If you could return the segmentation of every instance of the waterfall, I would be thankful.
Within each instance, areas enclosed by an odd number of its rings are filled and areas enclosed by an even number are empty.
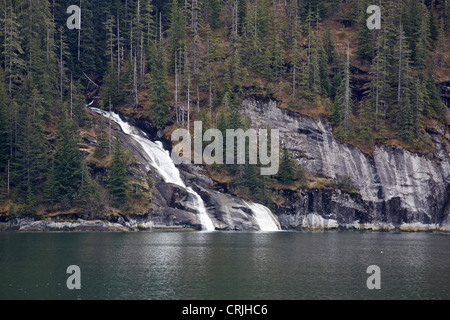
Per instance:
[[[148,139],[146,134],[139,129],[123,121],[118,114],[90,107],[91,110],[113,121],[119,125],[124,133],[129,136],[140,145],[145,152],[149,163],[145,163],[146,169],[149,170],[150,166],[156,169],[166,183],[171,183],[179,186],[185,189],[194,199],[193,204],[197,211],[203,230],[207,231],[211,231],[215,230],[214,224],[208,214],[203,201],[199,194],[191,188],[186,186],[180,176],[180,171],[176,168],[168,151],[164,149],[160,142],[154,142]]]
[[[281,229],[278,221],[273,215],[273,214],[270,209],[260,204],[253,203],[249,203],[245,202],[247,206],[251,209],[254,215],[254,217],[260,227],[260,231],[278,231]]]
[[[209,216],[203,200],[199,194],[190,187],[187,187],[181,178],[180,172],[174,163],[170,155],[169,151],[165,150],[161,142],[159,141],[154,142],[149,139],[146,133],[139,129],[122,120],[117,113],[102,110],[88,106],[91,110],[115,122],[121,127],[122,131],[140,145],[145,154],[143,155],[147,162],[142,164],[148,169],[155,168],[166,183],[171,183],[179,186],[185,189],[192,197],[192,205],[196,210],[203,230],[208,231],[214,231],[215,227],[213,222]],[[260,231],[277,231],[281,230],[280,224],[269,208],[262,205],[250,202],[245,202],[245,205],[251,210],[256,221],[260,228]]]

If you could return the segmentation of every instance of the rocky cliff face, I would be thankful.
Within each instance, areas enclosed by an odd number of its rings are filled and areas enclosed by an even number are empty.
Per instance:
[[[366,155],[355,147],[341,143],[334,138],[330,124],[324,119],[306,117],[290,111],[279,109],[276,101],[271,100],[259,101],[252,98],[244,101],[243,106],[247,115],[251,120],[253,128],[264,127],[270,122],[271,128],[280,130],[281,143],[285,145],[295,159],[302,165],[309,176],[322,177],[333,180],[338,175],[351,178],[359,191],[359,195],[350,194],[331,188],[320,190],[299,190],[294,197],[288,197],[286,203],[278,208],[277,214],[284,228],[316,227],[382,229],[427,230],[434,229],[449,230],[450,198],[450,156],[441,143],[441,135],[435,133],[432,138],[436,148],[435,154],[419,155],[397,147],[383,145],[377,146],[372,155]]]
[[[280,130],[281,141],[310,177],[320,177],[332,180],[338,175],[351,178],[358,192],[346,192],[336,188],[328,187],[314,189],[284,190],[284,202],[276,206],[274,212],[282,229],[353,229],[418,231],[423,230],[433,230],[450,231],[450,156],[441,143],[442,135],[437,132],[431,135],[436,147],[434,154],[419,155],[397,147],[383,145],[377,146],[372,155],[366,155],[355,147],[341,143],[334,138],[330,124],[324,119],[306,117],[290,111],[279,109],[276,101],[248,99],[243,102],[245,112],[251,120],[254,128],[270,126]],[[152,210],[131,215],[122,215],[111,221],[86,221],[70,222],[38,221],[19,219],[0,225],[0,230],[144,230],[154,228],[185,228],[201,229],[201,224],[192,195],[186,189],[175,184],[167,183],[153,170],[142,164],[147,162],[145,152],[138,143],[122,132],[118,126],[113,126],[114,131],[139,162],[128,168],[128,173],[135,181],[146,180],[146,174],[152,175],[154,182],[152,193]],[[249,203],[240,198],[216,191],[221,189],[202,168],[194,165],[182,165],[178,168],[185,185],[195,190],[201,197],[216,228],[220,230],[259,230],[260,226]],[[152,140],[162,138],[162,134],[145,121],[126,119],[148,133]],[[101,182],[106,172],[98,172],[95,178]],[[168,148],[169,142],[163,141]]]
[[[155,228],[190,228],[198,230],[202,228],[198,210],[198,203],[193,194],[184,187],[178,184],[166,182],[162,176],[148,165],[149,160],[141,146],[133,138],[116,129],[124,145],[136,158],[142,164],[143,170],[148,170],[153,177],[154,183],[152,200],[153,208],[148,214],[148,219]],[[192,188],[201,198],[216,230],[241,230],[256,231],[262,229],[257,217],[260,210],[242,199],[234,196],[216,191],[221,188],[211,179],[201,167],[189,164],[184,164],[172,169],[180,171],[180,177],[186,187]],[[147,133],[152,140],[159,140],[163,137],[155,131],[148,130],[152,126],[141,120],[126,119]],[[156,161],[172,161],[169,159],[161,159]],[[167,141],[161,142],[167,146]]]
[[[240,198],[227,194],[216,191],[216,184],[210,179],[206,175],[201,169],[193,165],[184,165],[180,170],[181,175],[185,183],[197,192],[203,200],[206,208],[214,224],[216,230],[257,231],[261,229],[257,221],[254,213],[247,202]],[[153,172],[155,183],[153,193],[153,210],[149,213],[148,218],[154,228],[189,228],[198,230],[202,229],[196,206],[195,200],[192,195],[185,189],[175,184],[167,183],[155,172]]]

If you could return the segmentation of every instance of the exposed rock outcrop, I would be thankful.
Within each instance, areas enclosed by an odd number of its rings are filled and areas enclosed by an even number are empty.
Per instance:
[[[434,134],[432,139],[436,147],[435,154],[419,155],[398,147],[383,145],[378,145],[372,155],[366,155],[357,148],[340,142],[334,138],[331,126],[327,120],[303,116],[288,110],[279,109],[277,102],[272,100],[262,101],[248,99],[243,102],[244,111],[250,119],[254,128],[265,127],[268,122],[273,129],[279,129],[282,143],[311,177],[322,177],[332,180],[336,179],[336,174],[351,178],[361,196],[352,195],[333,189],[299,191],[296,198],[287,197],[286,204],[280,206],[276,212],[284,228],[299,228],[311,225],[309,215],[315,215],[331,223],[332,227],[353,228],[424,230],[449,230],[450,174],[450,156],[441,143],[442,136]],[[318,225],[326,225],[322,220]]]

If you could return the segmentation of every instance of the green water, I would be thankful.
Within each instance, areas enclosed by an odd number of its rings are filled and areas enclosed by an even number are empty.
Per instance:
[[[273,300],[306,299],[450,299],[450,236],[441,234],[321,232],[279,232],[269,233],[207,232],[151,232],[147,233],[0,233],[0,299],[162,299],[166,300],[199,299],[269,299]],[[69,290],[65,283],[69,276],[66,272],[68,265],[78,265],[81,271],[81,290]],[[368,290],[366,281],[369,276],[366,272],[369,265],[378,265],[381,271],[381,289]]]

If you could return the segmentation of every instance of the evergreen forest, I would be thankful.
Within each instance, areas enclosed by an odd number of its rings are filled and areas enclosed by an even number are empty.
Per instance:
[[[146,120],[168,137],[177,128],[193,129],[193,121],[203,121],[203,130],[250,128],[251,121],[244,115],[242,101],[251,97],[276,100],[282,108],[308,116],[326,118],[332,123],[334,135],[339,141],[353,145],[369,155],[379,143],[391,144],[424,154],[434,149],[428,130],[435,126],[449,127],[448,109],[442,99],[441,83],[450,82],[449,27],[450,1],[443,0],[174,0],[0,0],[0,215],[10,217],[61,214],[78,214],[86,218],[105,217],[112,212],[131,212],[145,208],[151,201],[151,192],[139,192],[141,186],[126,171],[136,161],[111,132],[107,121],[94,116],[85,106],[92,101],[97,108],[113,110],[133,118]],[[281,145],[279,174],[275,176],[260,176],[257,164],[206,166],[212,179],[227,186],[229,192],[263,202],[268,206],[283,194],[278,191],[329,182],[309,180],[303,169]],[[367,8],[373,3],[381,7],[381,29],[367,28]],[[81,29],[69,29],[66,23],[70,16],[66,9],[73,4],[81,7]],[[352,182],[339,179],[337,187],[352,191]],[[87,136],[96,138],[96,147],[92,148],[86,141]],[[144,183],[151,188],[153,182],[150,174]]]

